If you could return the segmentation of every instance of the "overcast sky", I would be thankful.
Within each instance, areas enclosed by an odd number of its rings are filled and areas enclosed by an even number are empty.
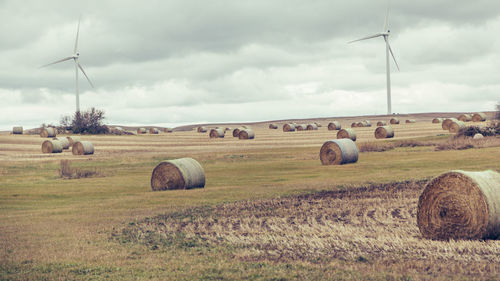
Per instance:
[[[58,124],[61,116],[75,112],[75,71],[73,61],[68,61],[45,68],[39,66],[72,55],[78,21],[81,15],[79,46],[81,64],[94,84],[93,89],[80,73],[81,109],[95,107],[106,111],[106,123],[128,125],[137,124],[167,126],[206,122],[251,121],[278,119],[378,114],[386,114],[386,90],[385,45],[382,38],[346,44],[352,40],[383,31],[387,0],[317,0],[189,1],[16,1],[0,0],[0,130],[10,129],[15,125],[24,125],[26,129],[45,123]],[[500,98],[500,1],[438,0],[392,0],[390,7],[389,24],[391,45],[401,70],[391,62],[394,113],[405,113],[447,111],[491,111]]]

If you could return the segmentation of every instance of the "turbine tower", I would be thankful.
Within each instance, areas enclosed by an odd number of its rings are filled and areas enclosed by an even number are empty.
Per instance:
[[[387,93],[387,114],[390,115],[392,114],[391,99],[391,89],[390,72],[389,53],[390,53],[399,72],[399,67],[395,58],[392,50],[389,43],[389,39],[390,31],[388,28],[388,24],[389,6],[388,6],[382,33],[379,33],[359,39],[348,42],[349,43],[365,40],[378,37],[383,37],[385,41],[386,45],[386,59]]]
[[[79,97],[78,76],[79,68],[88,81],[90,85],[94,88],[94,86],[80,64],[78,60],[80,55],[78,51],[78,39],[79,35],[80,19],[78,23],[78,24],[76,37],[73,54],[72,56],[64,58],[54,62],[42,66],[40,67],[44,67],[59,63],[65,61],[73,59],[74,61],[76,74],[75,75],[76,100],[76,112],[80,111]]]

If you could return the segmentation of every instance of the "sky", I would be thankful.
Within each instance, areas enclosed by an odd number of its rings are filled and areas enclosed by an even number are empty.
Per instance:
[[[81,110],[93,107],[104,110],[107,124],[172,126],[212,122],[235,122],[340,116],[387,114],[385,40],[378,38],[347,44],[352,40],[382,32],[388,4],[387,0],[263,0],[243,1],[225,0],[195,1],[191,0],[95,1],[18,1],[0,0],[0,130],[9,130],[16,125],[32,128],[44,123],[57,125],[61,117],[75,112],[75,69],[72,60],[43,68],[39,66],[73,55],[78,21],[81,16],[79,39],[80,63],[95,86],[91,87],[80,72],[79,79]],[[400,69],[391,60],[392,108],[395,113],[492,111],[500,98],[500,1],[470,0],[391,0],[389,7],[389,41]]]

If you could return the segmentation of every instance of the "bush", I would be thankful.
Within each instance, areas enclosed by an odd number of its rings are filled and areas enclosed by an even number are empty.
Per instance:
[[[93,108],[89,109],[89,110],[82,112],[77,111],[72,118],[68,116],[63,116],[60,122],[62,127],[73,132],[77,134],[104,134],[109,132],[108,127],[101,123],[104,119],[104,111]]]
[[[484,127],[474,126],[468,126],[463,129],[460,130],[453,138],[472,137],[476,134],[481,134],[484,136],[493,136],[500,135],[500,122],[491,122],[489,126]]]

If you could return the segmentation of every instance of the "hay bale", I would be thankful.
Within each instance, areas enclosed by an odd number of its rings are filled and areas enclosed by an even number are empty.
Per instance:
[[[278,129],[278,125],[276,124],[269,124],[269,129]]]
[[[81,140],[80,137],[76,136],[69,136],[67,137],[66,137],[69,142],[70,146],[71,146],[75,143]]]
[[[150,128],[149,131],[150,134],[159,134],[159,130],[156,128]]]
[[[391,118],[390,120],[390,124],[400,124],[400,122],[398,118]]]
[[[146,128],[138,128],[137,130],[137,134],[146,134],[147,132]]]
[[[247,140],[248,139],[254,139],[255,135],[254,131],[251,129],[243,129],[242,131],[241,129],[238,135],[239,139]]]
[[[225,129],[221,128],[217,128],[215,129],[211,129],[209,134],[210,138],[224,138],[225,134]]]
[[[442,123],[444,119],[442,118],[434,118],[432,121],[432,123]]]
[[[430,181],[426,186],[419,198],[417,214],[417,223],[421,233],[424,238],[445,240],[450,239],[498,239],[500,235],[500,174],[491,170],[480,172],[469,172],[456,170],[443,173]]]
[[[201,126],[197,128],[197,132],[200,133],[205,133],[207,132],[207,128],[203,126]]]
[[[460,115],[459,115],[457,119],[460,121],[464,122],[468,122],[472,120],[472,115],[470,114],[462,114]]]
[[[52,140],[45,140],[42,144],[42,152],[45,153],[61,153],[63,150],[63,143],[58,140],[50,139]]]
[[[52,127],[48,127],[46,128],[42,128],[40,132],[40,136],[43,138],[51,138],[56,137],[56,129]]]
[[[347,128],[346,129],[342,129],[338,131],[337,135],[337,139],[343,139],[345,138],[353,140],[351,141],[356,141],[356,133],[353,129]]]
[[[295,125],[293,124],[284,124],[283,127],[283,132],[292,132],[296,130]]]
[[[369,120],[366,120],[362,121],[362,122],[365,128],[366,127],[371,127],[372,125],[370,121]]]
[[[466,126],[465,122],[459,121],[454,121],[456,122],[452,122],[449,127],[449,132],[452,133],[458,133],[459,131],[460,130],[466,128]]]
[[[165,127],[164,132],[168,133],[172,133],[173,131],[173,129],[171,128],[166,128]]]
[[[394,136],[394,131],[392,127],[390,126],[380,126],[382,127],[377,127],[374,133],[376,139],[391,138],[395,137]]]
[[[339,130],[341,129],[341,125],[340,122],[337,121],[333,121],[328,124],[328,130]]]
[[[61,142],[63,146],[63,150],[69,149],[70,145],[70,143],[68,139],[69,138],[59,138],[55,137],[57,138],[53,138],[53,140],[57,140]]]
[[[343,164],[354,163],[358,161],[358,150],[355,143],[349,139],[339,139],[327,141],[323,144],[320,151],[320,160],[323,165],[341,165]]]
[[[377,124],[378,127],[385,126],[387,125],[387,122],[385,121],[378,121]]]
[[[459,121],[455,118],[445,118],[447,119],[443,120],[442,125],[442,129],[445,130],[449,130],[450,125],[454,122],[455,122]]]
[[[351,123],[351,128],[355,128],[358,127],[358,122],[355,122]]]
[[[323,127],[322,126],[320,123],[316,122],[313,123],[319,128],[319,127]]]
[[[472,117],[472,121],[475,122],[479,122],[486,121],[487,116],[486,115],[485,113],[474,113]]]
[[[242,129],[243,131],[243,128],[235,128],[232,133],[233,137],[239,137],[239,134]]]
[[[14,126],[12,130],[12,134],[23,134],[23,127],[21,126]]]
[[[479,133],[476,133],[473,137],[473,139],[481,139],[485,137],[481,134]]]
[[[308,124],[306,128],[306,130],[318,130],[318,126],[317,125],[313,123],[314,124]]]
[[[305,124],[297,124],[295,127],[296,131],[302,131],[307,129],[307,125]]]
[[[94,154],[94,148],[93,144],[89,141],[78,141],[74,143],[73,142],[72,150],[72,154],[75,155],[85,155]]]
[[[416,120],[414,119],[408,119],[404,122],[408,124],[409,123],[416,123]]]
[[[226,126],[225,131],[232,131],[232,128],[228,127],[227,128]]]
[[[205,174],[203,169],[199,162],[191,158],[182,158],[178,159],[162,161],[154,169],[151,178],[151,187],[153,191],[182,189],[203,188],[205,185]]]

